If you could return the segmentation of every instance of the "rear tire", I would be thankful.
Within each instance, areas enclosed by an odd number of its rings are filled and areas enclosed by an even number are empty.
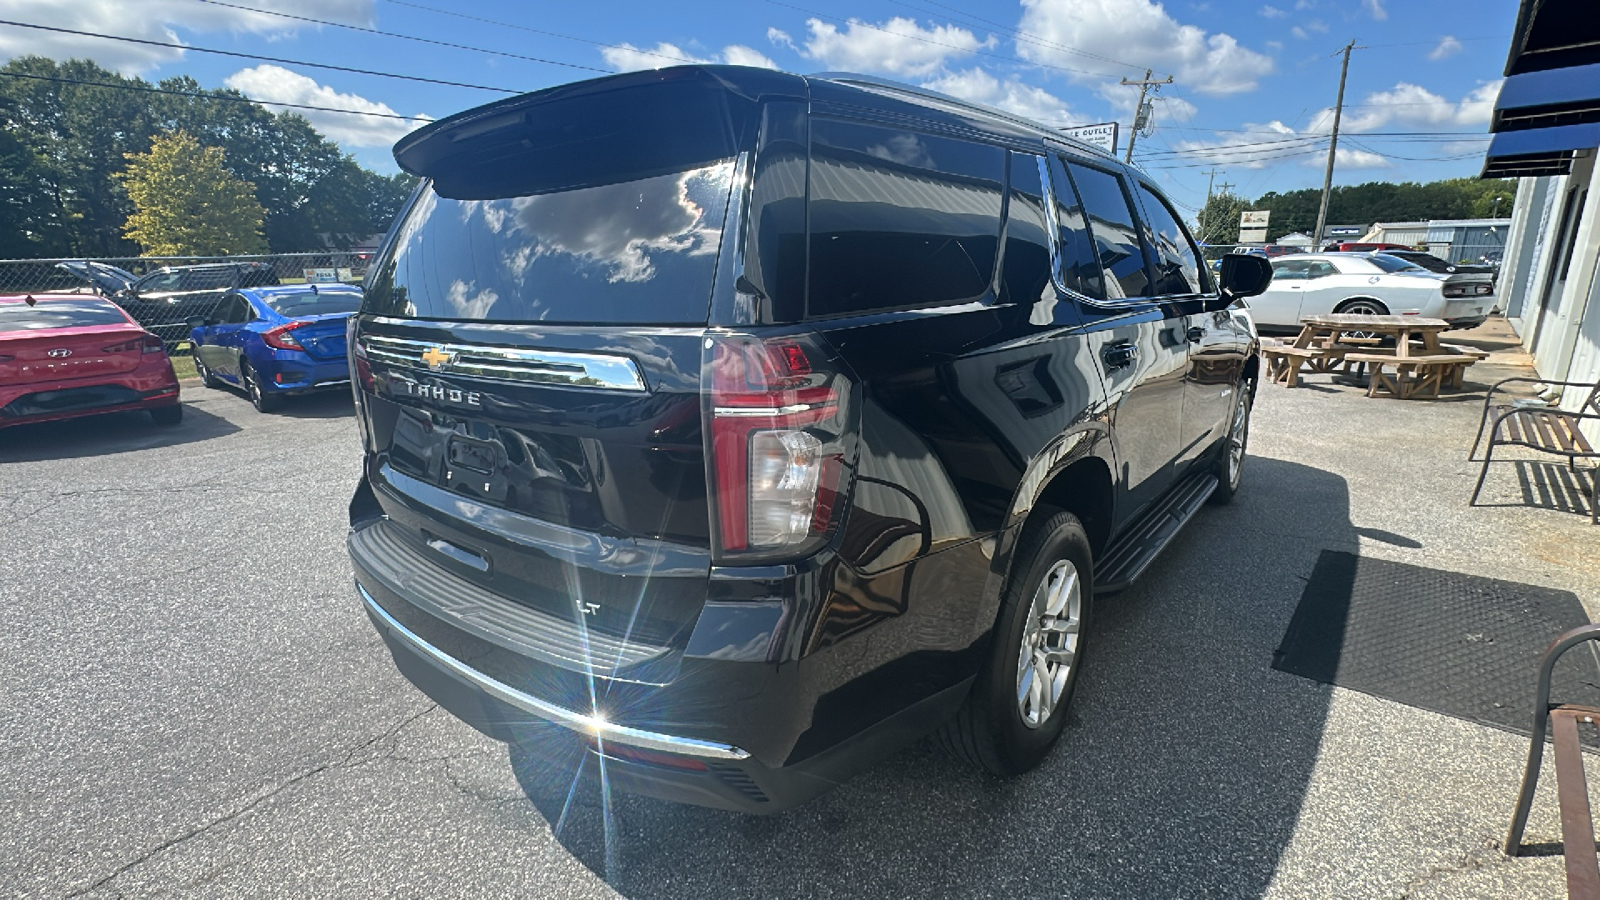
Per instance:
[[[1334,312],[1340,314],[1381,315],[1391,315],[1390,310],[1386,305],[1372,298],[1354,298],[1342,302],[1335,308]]]
[[[267,393],[261,384],[257,375],[247,362],[241,359],[240,368],[241,377],[246,393],[255,409],[261,413],[270,413],[277,409],[282,401],[280,397]]]
[[[1215,505],[1226,505],[1232,502],[1242,482],[1242,467],[1246,454],[1253,401],[1248,380],[1242,380],[1236,388],[1236,396],[1227,431],[1218,448],[1217,457],[1212,466],[1212,472],[1218,480],[1218,485],[1209,498],[1209,502]]]
[[[1092,557],[1088,537],[1078,518],[1064,511],[1025,528],[1002,600],[988,656],[963,707],[938,733],[939,740],[950,752],[998,776],[1014,776],[1030,770],[1041,762],[1060,738],[1081,667],[1093,596]]]
[[[183,408],[181,404],[172,404],[174,405],[152,408],[147,411],[156,425],[165,427],[174,426],[181,422],[183,415]]]

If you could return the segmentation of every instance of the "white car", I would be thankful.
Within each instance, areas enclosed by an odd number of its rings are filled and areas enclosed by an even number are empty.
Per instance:
[[[1256,324],[1266,330],[1299,331],[1302,316],[1332,313],[1412,315],[1446,320],[1457,328],[1470,328],[1482,323],[1496,304],[1491,275],[1439,275],[1401,259],[1378,254],[1328,253],[1287,255],[1272,260],[1273,278],[1267,291],[1247,301]]]

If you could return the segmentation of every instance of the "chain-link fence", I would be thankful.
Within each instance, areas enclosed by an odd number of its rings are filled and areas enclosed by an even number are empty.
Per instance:
[[[361,283],[370,256],[367,252],[334,252],[214,257],[157,257],[0,260],[0,295],[77,293],[98,294],[119,305],[146,329],[163,338],[171,352],[186,353],[191,319],[211,317],[227,292],[236,288],[299,283]]]

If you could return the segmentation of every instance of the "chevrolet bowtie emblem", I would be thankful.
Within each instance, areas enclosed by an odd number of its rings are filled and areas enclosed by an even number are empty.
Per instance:
[[[430,347],[421,354],[421,360],[426,363],[431,370],[439,370],[443,365],[453,362],[456,357],[455,353],[445,351],[437,347]]]

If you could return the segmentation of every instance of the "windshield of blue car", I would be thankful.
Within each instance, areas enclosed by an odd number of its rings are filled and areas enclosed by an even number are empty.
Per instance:
[[[1372,254],[1366,258],[1372,263],[1387,272],[1395,273],[1406,272],[1424,272],[1428,271],[1420,266],[1402,259],[1381,254]]]
[[[314,293],[308,290],[303,292],[276,294],[262,298],[263,302],[275,312],[288,317],[305,317],[356,312],[362,303],[362,294],[354,291],[325,291]]]
[[[104,300],[53,300],[41,301],[36,305],[11,302],[0,304],[0,332],[25,331],[110,325],[129,325],[128,320],[118,308]]]

